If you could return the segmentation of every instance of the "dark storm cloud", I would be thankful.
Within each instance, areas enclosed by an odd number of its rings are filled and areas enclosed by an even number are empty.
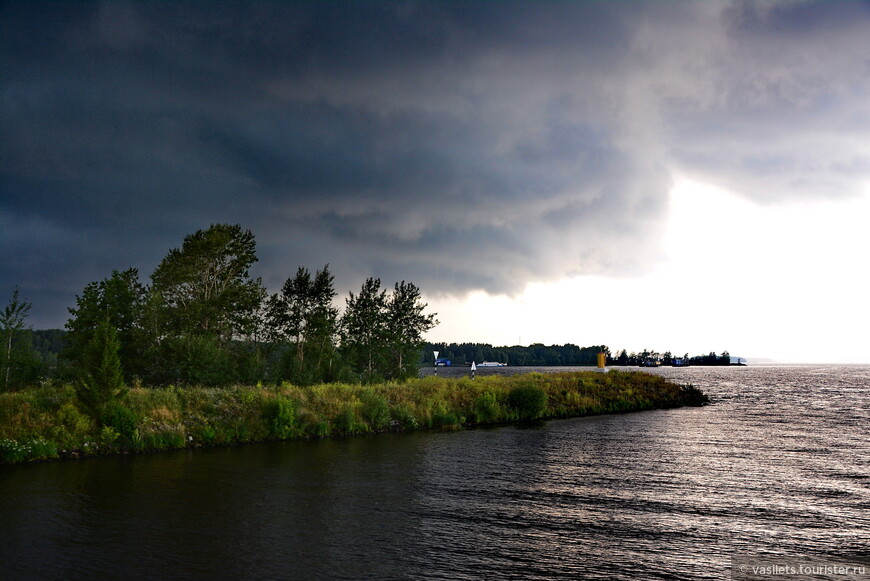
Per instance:
[[[261,261],[256,270],[274,290],[300,263],[314,269],[329,261],[342,289],[357,286],[366,275],[412,280],[428,292],[518,291],[528,282],[587,272],[615,276],[639,272],[655,260],[674,177],[686,176],[727,187],[759,201],[779,203],[798,196],[852,196],[870,177],[867,38],[870,22],[867,3],[426,3],[6,3],[2,4],[2,53],[0,225],[3,244],[0,289],[17,284],[34,303],[35,325],[61,325],[65,306],[86,282],[107,276],[112,268],[140,267],[144,279],[168,249],[186,234],[217,221],[240,223],[256,233]]]

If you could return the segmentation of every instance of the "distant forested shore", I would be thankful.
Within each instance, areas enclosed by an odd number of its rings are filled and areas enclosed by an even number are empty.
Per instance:
[[[607,365],[616,366],[685,365],[730,365],[732,359],[727,350],[718,355],[714,352],[702,355],[674,355],[670,351],[660,352],[647,350],[637,353],[629,353],[624,349],[614,356],[610,348],[604,345],[598,345],[582,347],[573,344],[555,345],[546,345],[538,343],[527,346],[516,345],[495,347],[491,344],[479,343],[427,343],[422,353],[420,364],[433,365],[433,352],[438,351],[439,359],[451,361],[451,365],[469,365],[473,362],[489,361],[516,366],[585,366],[596,365],[598,353],[605,353]]]

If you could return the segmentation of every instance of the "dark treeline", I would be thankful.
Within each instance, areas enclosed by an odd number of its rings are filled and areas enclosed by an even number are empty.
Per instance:
[[[691,365],[710,366],[731,365],[731,357],[728,351],[724,351],[719,355],[712,351],[708,354],[691,356],[687,353],[682,355],[676,355],[669,351],[663,353],[647,350],[637,353],[629,353],[623,348],[613,360],[608,360],[610,364],[616,365],[639,366],[654,366],[661,365],[668,366],[673,365],[686,366]]]
[[[403,379],[416,374],[423,334],[437,324],[434,314],[425,314],[420,291],[414,284],[403,281],[385,290],[378,278],[367,278],[358,293],[350,292],[342,311],[335,306],[334,278],[327,265],[313,274],[302,266],[287,278],[280,292],[269,295],[259,279],[251,277],[248,270],[257,259],[254,235],[237,225],[217,224],[185,237],[181,247],[170,250],[145,284],[135,268],[112,272],[107,278],[87,284],[77,297],[64,330],[33,332],[24,323],[31,305],[15,289],[7,307],[0,314],[2,389],[19,388],[41,377],[57,377],[75,383],[96,400],[110,401],[126,385],[222,385],[288,381],[301,385],[332,381],[373,381]]]
[[[64,331],[58,329],[38,331],[26,328],[14,331],[0,328],[0,337],[3,347],[0,357],[0,392],[36,382],[41,379],[58,376],[59,354],[62,350]]]
[[[690,356],[686,354],[681,356],[675,356],[670,351],[662,353],[646,350],[639,353],[629,353],[623,349],[615,357],[608,346],[601,345],[582,347],[573,344],[555,345],[548,346],[538,343],[527,346],[506,346],[494,347],[490,344],[480,343],[426,343],[419,362],[424,365],[433,365],[433,351],[438,351],[440,359],[449,359],[452,365],[469,365],[473,362],[479,363],[483,361],[503,363],[514,366],[578,366],[595,365],[597,361],[597,353],[605,352],[607,365],[640,366],[679,365],[731,365],[731,357],[726,350],[720,356],[713,352],[705,355]]]
[[[66,332],[62,329],[48,329],[46,330],[34,330],[30,331],[31,341],[31,345],[42,361],[52,361],[56,364],[57,359],[63,348]]]
[[[490,344],[476,343],[427,343],[421,357],[421,363],[429,365],[433,364],[433,351],[439,351],[439,358],[451,360],[452,365],[469,365],[473,362],[480,363],[484,361],[503,363],[515,366],[530,366],[595,365],[599,351],[611,355],[607,346],[597,346],[581,347],[571,344],[546,346],[538,343],[527,346],[510,346],[494,347]]]

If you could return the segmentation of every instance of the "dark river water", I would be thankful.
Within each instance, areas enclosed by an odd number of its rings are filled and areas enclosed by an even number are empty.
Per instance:
[[[748,367],[661,369],[651,371],[700,387],[714,399],[713,406],[552,421],[535,427],[417,433],[263,445],[0,467],[0,579],[729,579],[733,556],[793,557],[869,563],[870,539],[870,366],[752,366]]]

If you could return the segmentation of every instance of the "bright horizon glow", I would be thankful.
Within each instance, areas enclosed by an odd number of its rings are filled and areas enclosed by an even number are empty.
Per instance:
[[[735,356],[798,363],[870,363],[870,348],[865,331],[870,327],[870,309],[866,299],[870,286],[866,255],[870,247],[870,186],[861,197],[838,201],[817,201],[761,206],[711,186],[681,178],[671,192],[669,217],[661,262],[646,276],[628,278],[580,276],[552,283],[532,283],[516,298],[473,292],[463,299],[428,299],[430,310],[437,312],[441,324],[426,336],[431,341],[490,343],[494,345],[547,344],[607,345],[613,352],[652,350],[694,355],[726,350]]]

